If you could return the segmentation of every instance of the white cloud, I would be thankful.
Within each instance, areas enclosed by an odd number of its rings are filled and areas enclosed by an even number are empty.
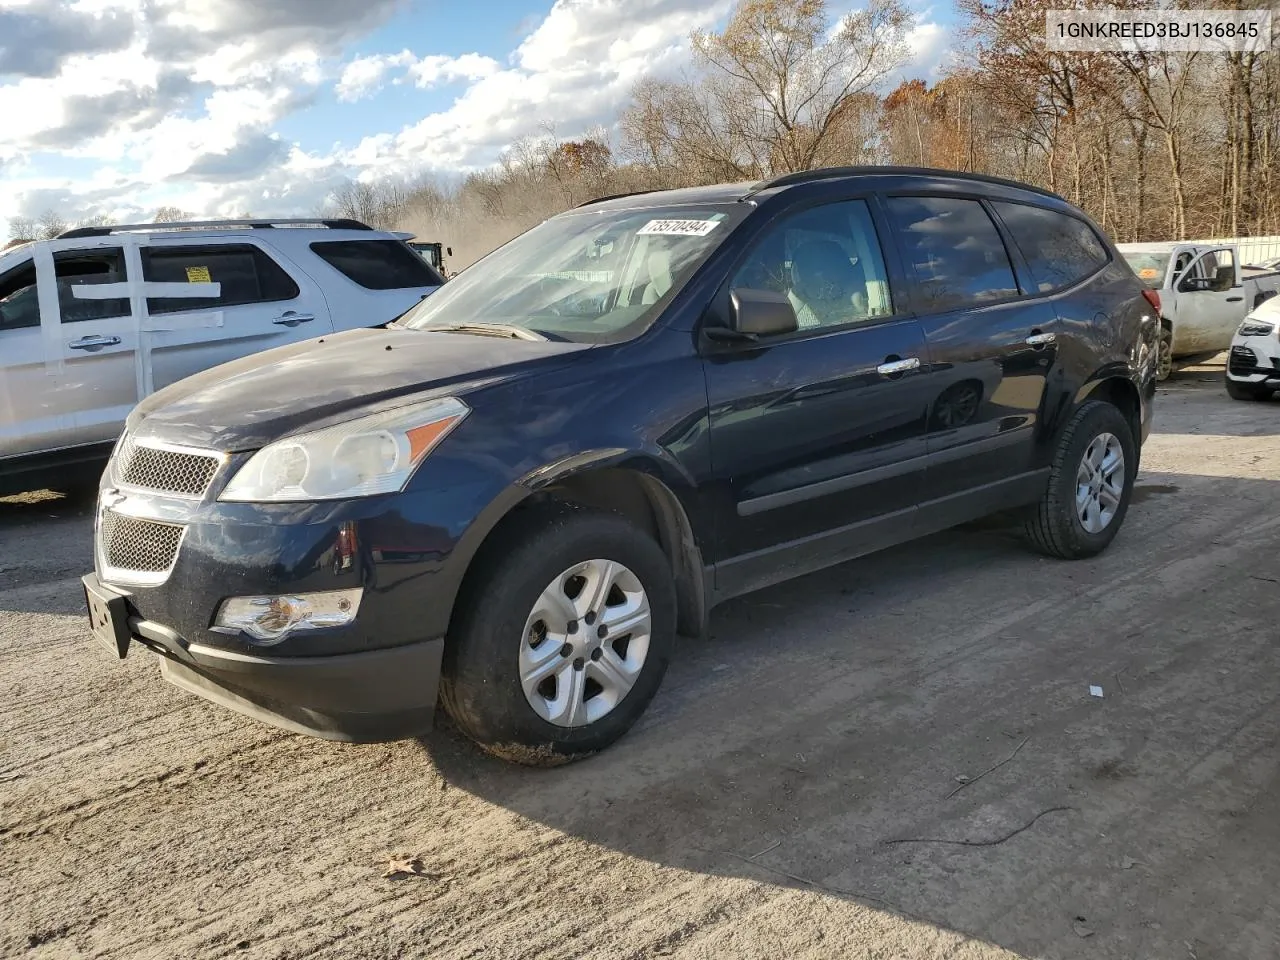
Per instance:
[[[443,169],[480,166],[492,162],[499,150],[518,137],[540,133],[549,122],[568,135],[601,124],[611,124],[625,105],[635,83],[649,71],[668,70],[688,56],[688,37],[693,30],[713,26],[728,13],[734,0],[557,0],[548,14],[515,50],[510,67],[490,71],[471,84],[447,110],[430,114],[391,137],[381,134],[366,138],[343,159],[386,172],[405,172],[415,165]]]
[[[411,65],[408,72],[419,88],[428,88],[444,83],[462,80],[475,81],[494,74],[501,68],[498,62],[489,57],[474,53],[469,53],[458,57],[438,55],[427,56]]]
[[[507,56],[499,59],[476,52],[451,56],[420,49],[352,57],[351,45],[409,0],[50,0],[0,0],[0,37],[22,36],[24,49],[0,48],[0,232],[7,216],[37,213],[53,205],[71,217],[96,213],[144,217],[164,203],[206,213],[310,214],[341,177],[469,169],[489,164],[516,138],[544,131],[549,122],[566,137],[615,121],[637,80],[649,74],[672,74],[688,62],[690,31],[723,23],[734,0],[557,0]],[[365,100],[390,84],[429,89],[457,88],[451,104],[392,129],[358,128],[338,144],[292,143],[278,133],[279,124],[329,89],[344,103]],[[949,33],[924,9],[909,39],[914,60],[907,75],[934,76],[948,55]],[[857,1],[831,4],[837,15]],[[51,174],[49,155],[61,157]]]
[[[335,88],[335,92],[339,100],[346,102],[353,102],[369,97],[382,88],[384,77],[392,67],[416,65],[417,61],[415,56],[407,49],[398,54],[390,55],[376,55],[357,58],[346,65]]]

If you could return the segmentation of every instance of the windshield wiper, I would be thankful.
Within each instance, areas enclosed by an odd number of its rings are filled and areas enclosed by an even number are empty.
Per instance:
[[[531,341],[548,341],[548,337],[530,329],[511,324],[486,322],[474,322],[436,326],[431,325],[420,328],[425,331],[432,332],[453,332],[479,335],[521,339]]]

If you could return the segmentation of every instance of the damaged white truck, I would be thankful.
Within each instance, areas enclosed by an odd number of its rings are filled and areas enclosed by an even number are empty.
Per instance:
[[[0,495],[49,486],[60,491],[94,487],[131,408],[152,392],[195,373],[263,350],[349,328],[376,326],[396,318],[444,283],[440,275],[398,237],[350,220],[250,220],[79,228],[54,239],[13,246],[0,254]]]
[[[1250,312],[1280,290],[1280,271],[1241,265],[1237,245],[1188,242],[1117,244],[1118,248],[1142,282],[1159,296],[1162,328],[1157,379],[1166,380],[1178,361],[1201,361],[1228,349],[1239,326]]]

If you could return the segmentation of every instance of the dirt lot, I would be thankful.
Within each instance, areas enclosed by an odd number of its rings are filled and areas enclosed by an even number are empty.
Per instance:
[[[76,578],[89,564],[90,508],[46,496],[0,506],[0,956],[30,957],[461,957],[1276,958],[1280,943],[1280,407],[1227,401],[1216,370],[1181,373],[1163,389],[1133,508],[1119,540],[1100,560],[1071,564],[1038,559],[997,528],[956,531],[746,598],[717,611],[709,641],[688,643],[644,722],[605,756],[551,772],[513,768],[481,756],[447,728],[419,742],[356,748],[285,734],[201,702],[165,684],[145,651],[118,665],[89,645]],[[389,857],[420,858],[422,876],[383,878]]]

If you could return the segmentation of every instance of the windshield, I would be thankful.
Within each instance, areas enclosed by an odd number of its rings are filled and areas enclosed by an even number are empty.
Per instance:
[[[1149,253],[1127,252],[1123,256],[1144,285],[1151,289],[1158,289],[1162,287],[1171,255],[1167,253]]]
[[[458,275],[400,319],[398,325],[414,329],[438,329],[477,324],[504,324],[552,339],[591,343],[616,342],[634,337],[650,325],[674,294],[752,207],[738,203],[603,211],[582,210],[550,219],[508,243]]]

